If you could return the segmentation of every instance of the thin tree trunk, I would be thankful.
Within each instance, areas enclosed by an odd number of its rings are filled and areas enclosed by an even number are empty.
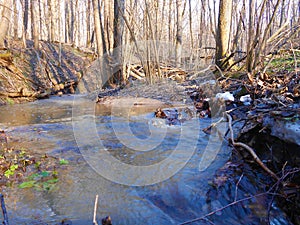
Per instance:
[[[70,43],[74,44],[74,36],[75,22],[75,18],[74,5],[73,0],[70,0],[70,10],[71,14],[70,12],[71,15],[69,23],[70,23],[69,35],[69,39]]]
[[[87,6],[86,19],[86,24],[87,32],[86,37],[87,39],[86,43],[86,47],[89,48],[91,47],[91,28],[90,23],[91,7],[91,0],[87,0],[88,4]]]
[[[38,23],[38,11],[37,13],[38,8],[37,4],[37,0],[31,0],[31,6],[30,4],[31,12],[31,30],[32,38],[34,42],[34,48],[37,49],[39,48],[39,40]]]
[[[69,36],[70,28],[70,8],[69,1],[67,0],[65,2],[65,35],[64,33],[65,39],[65,43],[69,43],[69,42],[70,38],[69,40],[70,34]]]
[[[286,19],[285,14],[285,0],[282,0],[281,10],[280,19],[279,27],[281,27],[283,24],[285,17]]]
[[[172,43],[173,43],[172,32],[172,24],[171,26],[172,20],[172,0],[169,0],[169,8],[168,23],[168,32],[169,42]]]
[[[44,40],[43,39],[43,29],[44,31],[43,26],[42,11],[42,1],[40,0],[38,0],[39,14],[39,23],[40,39]]]
[[[119,68],[115,68],[114,79],[114,83],[119,84],[124,81],[123,73],[122,70],[123,66],[122,57],[122,47],[121,49],[122,43],[123,22],[123,19],[120,13],[124,15],[125,9],[125,0],[114,0],[114,34],[113,53],[113,57],[118,66],[117,67]]]
[[[26,41],[27,38],[28,25],[28,21],[29,5],[29,0],[24,0],[24,9],[23,24],[24,29],[23,32],[23,36]]]
[[[230,34],[231,18],[232,4],[232,0],[220,0],[220,1],[218,23],[218,25],[216,43],[216,65],[220,67],[220,68],[224,70],[225,69],[229,66],[230,62],[228,60],[226,64],[225,65],[224,61],[228,55],[229,51],[228,45],[229,47]]]
[[[177,21],[176,42],[175,59],[175,63],[177,67],[179,67],[181,63],[181,59],[182,43],[182,16],[183,18],[182,12],[183,14],[182,7],[182,0],[176,0],[176,9]]]
[[[14,40],[17,40],[18,38],[18,13],[17,4],[17,0],[14,0],[13,3],[14,10],[14,14],[13,19],[14,17],[13,23],[14,21],[14,27],[13,25],[14,29],[14,34],[13,34],[14,36]]]
[[[190,45],[192,50],[194,45],[193,40],[193,35],[192,20],[192,7],[191,0],[189,0],[189,21],[190,37]]]
[[[97,46],[97,50],[98,56],[100,55],[102,50],[101,45],[101,33],[100,22],[100,18],[99,9],[98,0],[92,0],[93,8],[94,23],[95,29],[96,42]]]
[[[0,27],[0,49],[3,48],[5,48],[5,42],[6,36],[8,32],[10,23],[10,20],[12,12],[12,0],[5,0],[3,3],[2,18],[1,16]]]
[[[254,0],[249,0],[249,9],[248,16],[249,14],[248,28],[248,32],[247,51],[247,56],[246,65],[247,71],[251,73],[253,69],[254,53],[254,45],[257,43],[253,43],[254,31],[254,26],[253,22],[254,18]],[[260,26],[260,24],[257,24],[257,26]]]
[[[52,42],[54,41],[55,33],[55,26],[54,13],[54,9],[55,1],[53,2],[52,0],[48,0],[48,5],[49,15],[49,19],[50,27],[49,25],[50,31],[49,29],[50,34],[49,32],[50,36],[49,34],[50,40],[48,41]]]

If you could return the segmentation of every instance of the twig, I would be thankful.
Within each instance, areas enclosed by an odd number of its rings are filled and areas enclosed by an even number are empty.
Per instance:
[[[202,131],[207,134],[210,134],[211,129],[217,126],[219,123],[224,122],[224,118],[222,117],[221,119],[214,123],[213,123],[209,126],[203,129]]]
[[[231,206],[235,205],[241,202],[252,199],[253,198],[265,195],[270,194],[269,190],[268,192],[266,192],[251,196],[247,197],[244,198],[230,203],[207,214],[201,217],[190,220],[183,223],[178,224],[180,225],[184,225],[189,224],[202,220],[206,220],[206,217],[216,214],[218,212],[222,211],[227,208]]]
[[[239,183],[240,183],[242,179],[244,174],[242,174],[239,179],[236,185],[235,190],[235,196],[234,201],[238,200],[237,199],[237,195]]]
[[[231,138],[231,139],[233,146],[236,146],[245,148],[252,156],[257,163],[268,173],[274,178],[277,180],[279,180],[279,177],[264,164],[259,158],[256,154],[254,150],[252,148],[245,144],[240,142],[235,142],[234,137],[234,135],[232,127],[232,118],[230,114],[226,112],[226,113],[228,120],[228,124],[230,132]]]
[[[98,225],[96,218],[97,212],[98,199],[98,195],[96,195],[94,207],[93,221],[93,225]]]
[[[9,225],[7,212],[6,209],[4,199],[4,197],[1,193],[0,195],[0,199],[2,211],[3,217],[4,218],[3,225]]]
[[[180,225],[184,225],[189,224],[200,221],[202,220],[207,221],[207,217],[208,217],[217,213],[218,212],[222,211],[227,208],[231,206],[235,205],[241,202],[249,200],[253,198],[255,198],[266,195],[278,195],[277,193],[271,192],[274,188],[277,190],[280,183],[282,183],[288,176],[292,174],[297,173],[300,171],[300,169],[296,169],[294,170],[289,172],[285,174],[280,178],[278,178],[277,182],[271,187],[266,192],[257,194],[252,196],[246,197],[242,199],[232,202],[224,206],[206,214],[205,215],[198,218],[193,219],[179,224]]]

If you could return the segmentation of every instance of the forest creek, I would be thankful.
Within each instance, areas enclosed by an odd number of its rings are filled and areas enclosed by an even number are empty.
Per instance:
[[[0,222],[5,225],[130,225],[134,224],[181,225],[300,225],[300,0],[245,0],[241,1],[227,0],[139,0],[0,0]]]
[[[165,76],[153,84],[147,84],[146,80],[131,79],[127,84],[119,87],[100,90],[95,88],[94,81],[89,80],[94,72],[93,54],[63,44],[61,52],[62,62],[59,66],[56,61],[59,44],[42,42],[40,52],[41,58],[36,57],[36,52],[30,48],[24,50],[17,47],[19,43],[15,42],[7,54],[1,53],[1,103],[9,108],[2,108],[0,121],[1,161],[1,193],[10,200],[10,191],[13,187],[21,189],[33,188],[46,194],[56,190],[52,185],[61,182],[69,182],[61,178],[61,174],[69,171],[64,168],[76,163],[76,159],[47,152],[43,154],[27,148],[27,144],[22,145],[23,135],[18,138],[18,122],[7,121],[5,117],[10,118],[11,113],[14,121],[22,120],[19,124],[33,123],[30,115],[26,116],[27,111],[9,112],[18,102],[26,108],[26,102],[46,98],[59,95],[64,102],[64,96],[83,95],[85,99],[99,107],[104,107],[109,115],[114,106],[129,108],[130,113],[137,115],[150,114],[152,119],[159,116],[158,122],[170,127],[179,126],[196,117],[200,120],[206,120],[210,117],[223,119],[222,123],[230,123],[233,128],[228,127],[224,137],[225,144],[231,148],[231,156],[212,175],[207,181],[211,185],[206,194],[206,201],[210,208],[209,213],[195,220],[184,222],[179,219],[184,224],[200,221],[204,225],[207,217],[215,224],[223,224],[219,217],[227,207],[246,210],[243,215],[249,217],[244,223],[239,218],[239,224],[266,224],[267,219],[271,224],[299,224],[300,207],[299,202],[299,147],[300,143],[299,132],[299,78],[296,72],[274,68],[268,73],[252,81],[242,72],[219,73],[213,66],[197,74],[177,68],[162,67]],[[215,135],[219,132],[217,128],[218,120],[201,129],[204,135]],[[110,222],[110,218],[117,223],[122,223],[122,219],[108,211],[109,217],[104,218],[102,223]],[[70,215],[63,215],[65,218],[52,224],[71,224]],[[50,224],[41,218],[36,218],[27,224]],[[216,93],[233,93],[234,99],[230,97],[216,98]],[[214,199],[221,198],[221,205],[214,206]],[[278,213],[275,204],[286,214],[273,215]],[[39,128],[33,128],[39,136],[43,131]],[[12,205],[6,201],[9,216]],[[248,96],[249,100],[243,102],[241,96]],[[279,57],[291,57],[288,52]],[[204,99],[210,103],[205,109]],[[241,198],[234,197],[240,190]],[[33,176],[37,176],[36,180],[27,179]],[[138,68],[140,74],[144,73],[142,68]],[[233,210],[228,214],[234,218]],[[208,108],[211,115],[206,115]],[[227,224],[234,224],[230,219]],[[48,89],[50,81],[52,88]],[[282,218],[286,222],[279,222]],[[28,42],[28,47],[33,43]],[[73,224],[77,224],[75,219]]]

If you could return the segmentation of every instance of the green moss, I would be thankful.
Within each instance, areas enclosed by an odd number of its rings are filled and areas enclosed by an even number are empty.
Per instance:
[[[269,66],[269,70],[273,71],[276,70],[276,71],[280,70],[284,70],[291,71],[295,70],[295,58],[296,60],[298,69],[300,66],[300,53],[296,52],[298,53],[295,53],[295,57],[293,53],[288,53],[279,55],[274,57]]]

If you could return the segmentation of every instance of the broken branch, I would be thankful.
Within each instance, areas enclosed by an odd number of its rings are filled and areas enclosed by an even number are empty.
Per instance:
[[[230,135],[233,146],[236,146],[245,148],[252,156],[257,163],[268,173],[274,178],[277,180],[279,180],[279,177],[264,164],[260,159],[252,148],[245,144],[240,142],[235,142],[234,137],[234,135],[232,127],[232,118],[230,114],[226,112],[226,113],[228,120],[228,124],[230,132]]]

